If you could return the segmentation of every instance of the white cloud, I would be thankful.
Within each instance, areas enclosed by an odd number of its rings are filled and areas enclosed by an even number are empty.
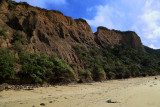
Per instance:
[[[147,0],[142,9],[142,14],[138,16],[139,21],[136,22],[134,26],[135,26],[140,29],[139,31],[142,36],[144,44],[147,45],[152,48],[156,49],[160,48],[160,45],[158,41],[160,41],[160,1],[158,0]]]
[[[112,20],[112,18],[119,18],[124,16],[123,14],[113,8],[108,5],[104,5],[106,6],[99,6],[95,7],[97,10],[97,15],[92,19],[91,20],[87,19],[86,19],[87,21],[90,25],[95,27],[100,26],[105,26],[109,28],[118,28],[116,29],[120,28],[120,26],[117,22],[116,26]],[[87,10],[92,11],[91,9],[93,8],[90,8]]]
[[[160,0],[115,0],[110,2],[105,1],[107,2],[103,5],[99,6],[96,7],[97,11],[96,16],[91,19],[86,19],[91,26],[93,27],[104,26],[111,29],[124,30],[133,30],[137,32],[141,38],[144,45],[155,47],[155,46],[160,48],[160,44],[159,46],[155,41],[159,41],[160,39]]]
[[[142,31],[143,29],[143,35],[147,37],[145,38],[152,39],[158,39],[156,38],[160,37],[160,6],[159,8],[158,6],[160,2],[160,1],[154,0],[155,1],[151,0],[147,0],[149,1],[146,1],[146,3],[143,9],[143,13],[140,17],[139,15],[141,22],[140,24],[144,25],[141,27],[143,27]]]

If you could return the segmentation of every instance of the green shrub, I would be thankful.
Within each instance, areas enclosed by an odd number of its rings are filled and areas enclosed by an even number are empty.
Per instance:
[[[7,0],[7,1],[9,4],[9,9],[12,9],[16,7],[17,4],[18,6],[18,3],[16,2],[11,0]]]
[[[89,55],[86,49],[84,48],[86,47],[82,47],[76,46],[74,48],[79,57],[84,60],[88,60],[88,58],[87,58]]]
[[[53,57],[52,60],[55,65],[56,70],[60,71],[58,72],[65,71],[69,71],[74,77],[75,79],[76,77],[74,70],[68,65],[60,59],[57,57]]]
[[[37,77],[35,79],[35,83],[42,83],[43,81],[41,78]]]
[[[15,4],[13,5],[19,4],[15,1],[11,0],[7,0],[7,2],[11,3],[9,4]]]
[[[30,6],[27,2],[20,2],[20,4],[27,6],[27,7]]]
[[[6,39],[8,38],[7,32],[6,34],[7,30],[4,29],[0,31],[0,36],[3,36],[5,40]]]
[[[101,74],[106,75],[105,71],[104,71],[103,67],[102,67],[98,65],[96,65],[95,73],[97,74]]]
[[[10,0],[0,0],[0,4],[1,3],[4,1],[13,3],[17,3],[17,2]]]
[[[52,82],[56,79],[59,79],[62,75],[62,77],[66,75],[70,76],[74,78],[76,78],[76,76],[74,70],[68,65],[63,61],[57,57],[50,56],[45,54],[40,54],[40,55],[33,53],[27,53],[27,54],[22,51],[22,52],[19,53],[19,59],[20,59],[19,63],[22,64],[22,69],[19,73],[20,76],[24,78],[28,78],[34,81],[32,82],[35,83],[39,83],[48,82]],[[67,76],[66,79],[68,79]]]
[[[63,16],[63,13],[61,11],[57,10],[50,10],[56,13],[62,14]]]
[[[114,72],[109,72],[107,76],[109,79],[114,79],[116,75]]]
[[[122,79],[124,76],[125,69],[124,66],[117,66],[115,67],[116,73],[116,78],[118,79]]]
[[[21,42],[19,41],[15,41],[13,44],[15,50],[17,51],[21,51],[23,48],[23,46]]]
[[[91,76],[91,72],[88,70],[80,70],[79,72],[78,70],[79,77],[79,81],[77,82],[81,83],[90,82],[92,80]]]
[[[84,72],[88,75],[91,75],[91,72],[88,70],[87,70]]]
[[[13,55],[9,50],[5,49],[0,49],[0,79],[6,80],[7,79],[13,78],[14,76],[14,56]]]
[[[124,75],[123,79],[124,78],[130,78],[131,76],[131,72],[129,71],[127,70],[129,69],[125,70]]]
[[[25,43],[26,42],[26,38],[21,34],[19,33],[13,36],[13,41],[20,41],[21,43]]]
[[[108,28],[101,26],[100,25],[97,29],[110,30]]]
[[[50,61],[49,60],[49,56],[33,54],[34,53],[26,54],[25,54],[21,52],[19,55],[20,59],[20,63],[22,64],[22,69],[19,73],[19,75],[23,76],[21,77],[29,78],[33,79],[33,82],[36,83],[42,83],[46,78],[46,76],[48,72],[52,72],[52,67],[54,66],[52,62]]]
[[[35,7],[36,9],[41,10],[41,8],[39,7]]]
[[[140,76],[140,72],[139,74],[141,67],[139,65],[135,64],[131,64],[128,68],[128,69],[131,73],[131,76],[134,77]]]
[[[25,37],[21,34],[17,33],[19,34],[14,35],[13,38],[13,42],[12,40],[14,48],[14,49],[19,52],[20,51],[24,49],[24,46],[23,45],[27,43],[27,41]]]
[[[91,72],[88,70],[81,70],[77,73],[79,73],[79,75],[91,75]]]

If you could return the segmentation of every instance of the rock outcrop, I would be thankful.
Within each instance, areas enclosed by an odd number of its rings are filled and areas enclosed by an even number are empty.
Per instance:
[[[119,45],[124,44],[130,46],[130,47],[141,51],[145,51],[143,45],[142,45],[140,37],[134,32],[133,31],[129,31],[123,32],[115,30],[110,30],[106,28],[102,27],[98,27],[98,29],[96,33],[95,34],[95,41],[104,48],[110,47],[114,47],[115,45]]]
[[[35,7],[30,6],[24,3],[9,3],[4,0],[3,1],[0,5],[0,31],[5,29],[8,36],[8,37],[5,41],[1,35],[0,38],[0,47],[3,48],[12,48],[13,46],[12,42],[13,38],[13,35],[18,32],[19,32],[25,36],[27,40],[27,44],[24,44],[26,50],[33,52],[40,52],[50,54],[56,54],[62,58],[62,59],[67,61],[70,64],[76,64],[75,70],[80,69],[84,67],[83,63],[80,58],[76,55],[76,53],[74,49],[75,46],[82,46],[89,50],[89,49],[94,48],[101,48],[114,47],[114,45],[119,45],[123,43],[128,45],[135,49],[142,51],[145,51],[143,46],[139,37],[136,33],[127,31],[128,32],[123,32],[110,30],[105,28],[105,29],[100,27],[96,33],[94,34],[91,29],[91,28],[85,20],[81,19],[77,19],[75,20],[70,17],[64,15],[58,11],[49,10],[42,9]]]

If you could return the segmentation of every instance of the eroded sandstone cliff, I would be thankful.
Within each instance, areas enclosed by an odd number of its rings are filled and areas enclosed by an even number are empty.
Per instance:
[[[39,52],[49,54],[55,54],[59,56],[64,60],[65,60],[71,65],[77,65],[73,67],[76,72],[79,69],[83,69],[85,65],[84,65],[82,60],[78,56],[75,51],[74,47],[77,46],[84,47],[88,50],[92,49],[93,48],[102,48],[113,47],[117,45],[125,44],[131,47],[140,51],[145,51],[140,39],[138,35],[134,32],[129,31],[125,32],[116,31],[105,28],[99,27],[97,32],[94,34],[92,31],[90,26],[85,20],[81,19],[77,19],[75,20],[70,17],[64,15],[58,11],[49,10],[41,9],[37,7],[33,7],[28,5],[24,3],[10,3],[3,0],[3,1],[0,5],[0,31],[5,30],[8,37],[7,39],[4,39],[4,37],[0,36],[0,47],[3,48],[13,48],[13,43],[12,45],[13,37],[16,33],[20,33],[24,35],[27,40],[27,43],[23,44],[26,50],[33,52]]]
[[[99,45],[100,45],[105,48],[110,47],[114,47],[114,45],[119,45],[124,44],[130,46],[132,48],[136,49],[140,51],[145,51],[143,45],[142,45],[140,37],[134,32],[133,31],[129,31],[123,32],[115,30],[110,30],[106,28],[102,27],[98,27],[98,29],[96,33],[95,34],[95,39]]]

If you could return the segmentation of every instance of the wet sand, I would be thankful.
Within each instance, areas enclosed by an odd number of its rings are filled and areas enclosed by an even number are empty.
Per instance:
[[[103,82],[99,82],[83,84],[73,84],[65,86],[58,86],[34,88],[34,90],[23,90],[17,91],[13,90],[3,91],[0,92],[0,107],[39,107],[43,106],[48,107],[160,107],[160,76],[156,76],[157,78],[156,80],[155,77],[135,78],[120,80],[112,80]]]

